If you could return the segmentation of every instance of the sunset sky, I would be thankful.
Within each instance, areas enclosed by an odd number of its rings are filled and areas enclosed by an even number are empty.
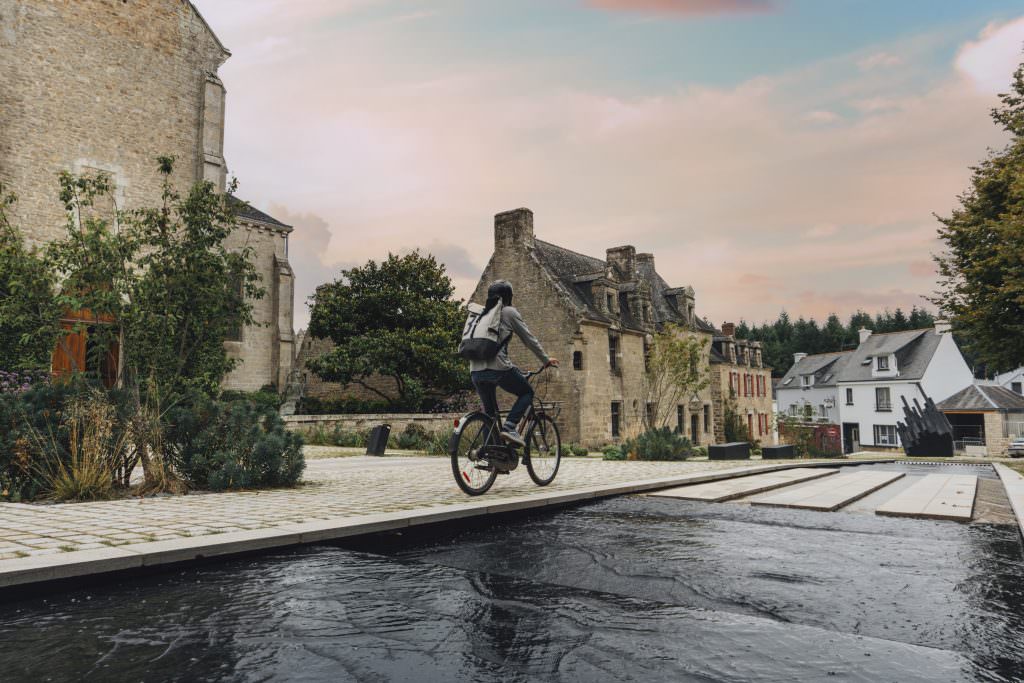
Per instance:
[[[936,284],[930,255],[937,250],[935,213],[947,214],[968,185],[969,167],[1006,140],[987,115],[999,92],[1006,90],[1024,44],[1024,13],[1018,0],[829,0],[193,0],[233,55],[220,71],[228,92],[225,154],[244,198],[294,227],[290,257],[298,277],[296,328],[309,320],[304,301],[318,283],[337,278],[341,268],[418,247],[445,261],[461,296],[468,296],[491,252],[493,213],[523,205],[534,210],[538,237],[594,256],[623,243],[655,254],[658,270],[672,285],[696,288],[698,313],[712,321],[773,319],[784,308],[794,317],[920,305]]]

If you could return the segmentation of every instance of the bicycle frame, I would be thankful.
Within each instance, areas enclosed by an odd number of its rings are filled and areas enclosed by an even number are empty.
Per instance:
[[[502,422],[502,412],[499,407],[495,415],[490,415],[481,410],[469,412],[457,421],[453,435],[461,435],[463,426],[469,422],[469,418],[475,415],[481,415],[487,418],[491,423],[484,445],[504,445],[500,439],[500,426]],[[537,417],[546,413],[541,401],[534,392],[532,401],[517,428],[527,428]],[[543,372],[547,365],[535,371],[531,371],[525,374],[525,379],[529,381]],[[512,453],[516,449],[508,448]],[[528,454],[528,448],[523,452]],[[526,432],[521,429],[521,434]]]

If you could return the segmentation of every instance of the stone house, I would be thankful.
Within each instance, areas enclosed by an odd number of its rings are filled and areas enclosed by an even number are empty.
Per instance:
[[[560,425],[563,441],[598,446],[620,440],[641,431],[648,408],[645,381],[645,353],[656,332],[673,322],[706,339],[709,345],[716,330],[696,315],[694,291],[688,287],[672,287],[656,272],[653,254],[637,253],[633,246],[609,248],[604,259],[584,255],[535,238],[533,212],[523,208],[495,215],[493,252],[471,299],[483,303],[488,285],[496,279],[507,279],[514,284],[514,303],[547,352],[561,361],[560,369],[544,373],[537,383],[539,397],[561,402]],[[711,387],[676,407],[674,427],[681,427],[700,444],[715,442]],[[524,369],[537,367],[537,359],[515,338],[509,348],[512,360]]]
[[[727,404],[731,403],[735,411],[746,427],[751,439],[770,445],[777,443],[777,429],[774,417],[774,405],[771,388],[771,368],[764,365],[761,342],[735,338],[735,323],[724,323],[721,330],[714,335],[710,351],[712,391],[714,399],[714,420],[716,441],[725,441],[725,413]]]
[[[120,210],[160,205],[162,180],[156,170],[156,156],[169,154],[177,159],[172,180],[182,190],[203,179],[224,190],[227,166],[223,153],[225,90],[217,71],[231,54],[188,0],[77,0],[68,3],[49,0],[0,0],[0,175],[0,180],[18,195],[14,221],[36,245],[62,238],[67,217],[58,197],[58,173],[106,173],[114,186],[113,201]],[[252,390],[270,384],[283,387],[293,366],[293,274],[288,262],[288,226],[251,207],[243,206],[228,247],[251,246],[267,295],[255,303],[255,323],[225,342],[230,354],[243,362],[225,381],[226,388]],[[84,359],[61,357],[58,348],[55,365],[84,365]],[[88,340],[79,338],[71,347],[84,349]],[[97,208],[114,214],[114,206]],[[77,314],[69,312],[69,325]]]
[[[994,457],[1007,457],[1010,440],[1024,436],[1024,397],[1008,388],[990,382],[976,381],[960,391],[937,403],[937,407],[946,417],[953,429],[955,449],[971,455]]]

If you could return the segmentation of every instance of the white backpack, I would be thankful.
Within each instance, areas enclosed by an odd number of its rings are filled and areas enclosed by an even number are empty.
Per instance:
[[[499,330],[503,305],[500,299],[491,309],[484,313],[484,307],[479,304],[473,303],[468,304],[469,315],[465,323],[458,352],[459,356],[468,360],[486,361],[495,357],[503,344]]]

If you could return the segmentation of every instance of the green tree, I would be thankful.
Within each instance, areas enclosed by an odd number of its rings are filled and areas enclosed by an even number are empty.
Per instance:
[[[454,288],[442,265],[432,256],[413,252],[403,256],[391,254],[380,264],[370,260],[363,266],[343,271],[341,279],[318,287],[311,299],[311,319],[309,331],[315,337],[332,339],[336,347],[310,363],[309,367],[324,380],[359,385],[389,401],[398,409],[417,410],[422,408],[425,400],[435,400],[469,386],[466,365],[455,354],[466,312],[462,302],[453,299]],[[394,379],[396,395],[385,393],[373,379],[376,375]]]
[[[238,361],[229,357],[223,343],[231,331],[253,322],[251,301],[264,295],[248,249],[233,252],[224,245],[236,222],[235,204],[207,181],[196,183],[184,197],[169,184],[174,160],[164,156],[157,161],[163,184],[162,206],[117,213],[114,224],[95,209],[98,200],[110,195],[109,181],[104,175],[86,176],[60,175],[61,197],[69,216],[66,238],[50,245],[47,258],[62,282],[57,303],[66,310],[89,311],[91,320],[78,323],[78,327],[90,325],[91,352],[102,358],[117,342],[123,347],[120,381],[128,389],[149,388],[166,399],[194,389],[215,395],[224,377]]]
[[[56,300],[54,278],[40,254],[33,248],[27,247],[21,233],[10,221],[10,213],[17,199],[0,183],[0,369],[39,369],[49,367],[50,356],[60,332],[60,308]]]
[[[676,411],[676,406],[698,400],[698,395],[710,384],[710,370],[707,353],[707,339],[694,334],[679,326],[667,324],[662,332],[655,334],[648,350],[646,377],[647,403],[651,409],[644,411],[644,422],[647,429],[667,427]]]
[[[941,278],[938,293],[930,300],[952,318],[954,329],[960,333],[969,354],[993,370],[1005,370],[1024,364],[1024,67],[1023,63],[1015,72],[1010,92],[1000,95],[1001,105],[992,110],[992,119],[1010,134],[1010,140],[1002,151],[992,153],[972,170],[971,187],[959,197],[960,206],[947,217],[940,217],[939,236],[946,250],[935,257]]]

